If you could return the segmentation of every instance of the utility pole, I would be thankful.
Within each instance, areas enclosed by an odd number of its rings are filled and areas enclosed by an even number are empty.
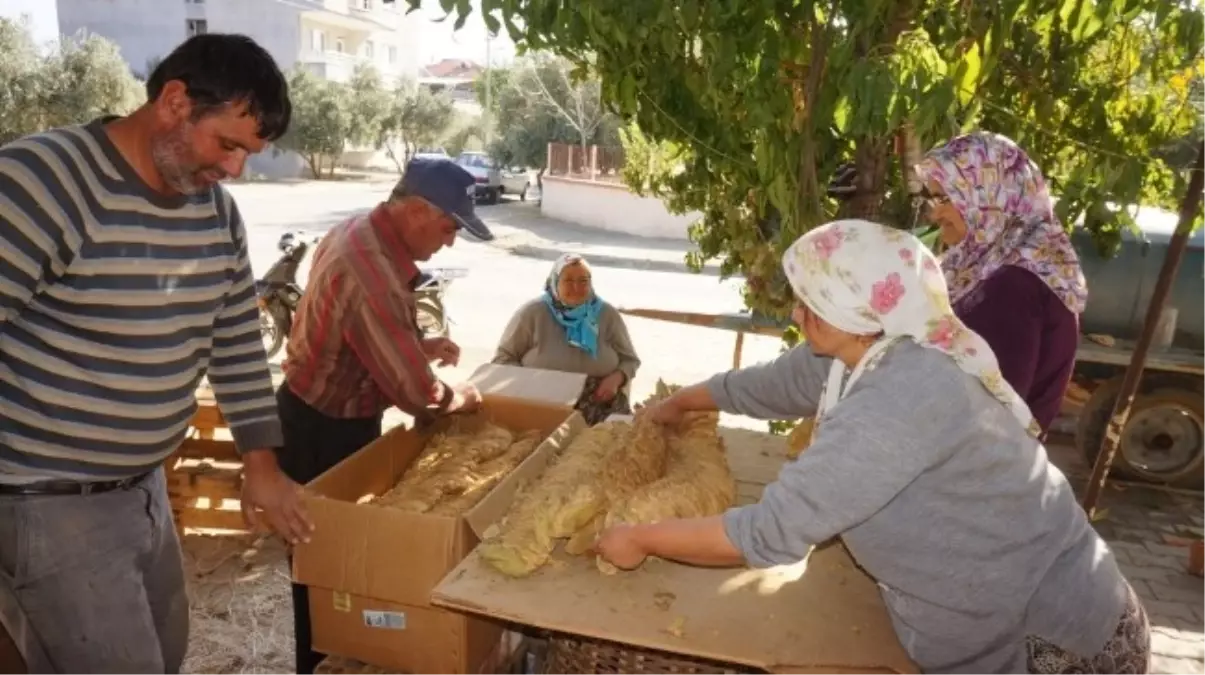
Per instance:
[[[485,146],[484,150],[488,153],[492,138],[492,118],[491,114],[492,102],[492,77],[491,54],[491,45],[493,36],[489,32],[487,27],[486,36],[486,53],[485,76],[485,108],[483,114],[485,141]]]

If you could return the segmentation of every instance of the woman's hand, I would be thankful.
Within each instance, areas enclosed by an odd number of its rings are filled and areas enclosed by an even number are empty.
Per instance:
[[[667,398],[644,407],[641,414],[647,415],[655,422],[668,426],[677,426],[682,420],[686,411],[679,404],[673,395]]]
[[[608,402],[614,399],[618,393],[619,389],[623,386],[625,378],[624,374],[619,371],[615,371],[601,380],[595,390],[594,395],[595,400],[601,402]]]
[[[619,525],[604,530],[594,544],[594,552],[611,564],[621,569],[630,570],[640,566],[648,556],[648,552],[643,546],[639,537],[639,526],[625,525]]]

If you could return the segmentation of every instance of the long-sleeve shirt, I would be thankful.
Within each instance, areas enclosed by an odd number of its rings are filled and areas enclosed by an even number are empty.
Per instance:
[[[1074,366],[1079,339],[1078,317],[1033,272],[1014,266],[1004,266],[954,304],[954,310],[964,323],[987,341],[997,358],[1004,378],[1025,401],[1044,432],[1058,415]]]
[[[599,317],[598,353],[596,357],[569,343],[565,330],[553,317],[548,306],[540,297],[526,303],[516,312],[504,330],[492,363],[519,365],[526,367],[582,374],[591,377],[603,377],[620,370],[625,376],[625,382],[632,382],[640,363],[622,316],[613,306],[604,302]]]
[[[0,483],[26,483],[48,479],[103,480],[133,476],[154,468],[178,447],[196,410],[195,390],[206,373],[239,451],[275,447],[283,441],[260,329],[243,222],[230,195],[220,185],[199,196],[167,197],[150,189],[123,158],[104,131],[105,117],[84,126],[61,128],[21,139],[0,148]]]
[[[1063,474],[1049,462],[1045,450],[987,390],[943,354],[905,340],[890,347],[877,367],[866,372],[825,417],[806,453],[785,465],[776,481],[767,486],[759,503],[730,510],[723,516],[727,536],[753,567],[796,563],[815,545],[840,535],[856,560],[876,580],[902,645],[923,670],[941,672],[1026,672],[1025,636],[1034,634],[1076,654],[1095,655],[1113,633],[1125,607],[1127,586],[1110,549],[1091,527]],[[813,416],[831,363],[802,345],[767,363],[715,376],[708,389],[722,411],[765,419],[788,419]]]
[[[419,271],[396,230],[379,207],[368,214],[356,215],[329,231],[315,251],[307,287],[294,318],[283,367],[287,385],[300,399],[327,416],[341,419],[374,417],[393,405],[420,420],[426,420],[446,409],[452,400],[453,390],[435,377],[424,351],[417,322],[414,286]]]

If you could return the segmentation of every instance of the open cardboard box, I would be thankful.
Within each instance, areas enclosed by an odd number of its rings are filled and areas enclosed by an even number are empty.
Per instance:
[[[803,564],[766,570],[700,568],[650,558],[639,570],[609,576],[599,573],[592,556],[571,557],[558,550],[550,562],[526,578],[508,578],[484,563],[476,552],[470,554],[432,591],[431,603],[503,621],[774,672],[918,672],[899,643],[875,583],[857,566],[838,542],[816,549]],[[586,426],[577,414],[546,441],[546,451],[535,453],[479,504],[472,524],[479,537],[505,516],[518,491],[531,480]],[[743,429],[739,435],[721,428],[736,479],[743,480],[738,470],[756,463],[731,461],[744,448],[760,453]]]
[[[477,534],[493,516],[480,505],[458,517],[405,512],[374,505],[367,501],[392,489],[440,425],[422,432],[398,426],[306,485],[306,507],[316,528],[311,543],[296,548],[293,565],[294,580],[309,587],[314,649],[406,672],[478,672],[496,649],[504,630],[500,624],[430,606],[430,590],[478,543]],[[506,372],[498,367],[485,367],[473,377],[483,393],[484,408],[491,421],[514,431],[538,430],[554,436],[578,417],[571,408],[580,391],[584,377],[529,369]],[[545,396],[543,401],[516,397],[515,393]],[[534,454],[556,452],[544,442]]]

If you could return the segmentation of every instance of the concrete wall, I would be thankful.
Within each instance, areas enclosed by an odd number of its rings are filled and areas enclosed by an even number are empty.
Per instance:
[[[621,184],[602,183],[544,176],[541,210],[546,216],[587,227],[647,237],[687,240],[687,228],[702,216],[696,212],[680,215],[670,214],[660,199],[635,195]]]

